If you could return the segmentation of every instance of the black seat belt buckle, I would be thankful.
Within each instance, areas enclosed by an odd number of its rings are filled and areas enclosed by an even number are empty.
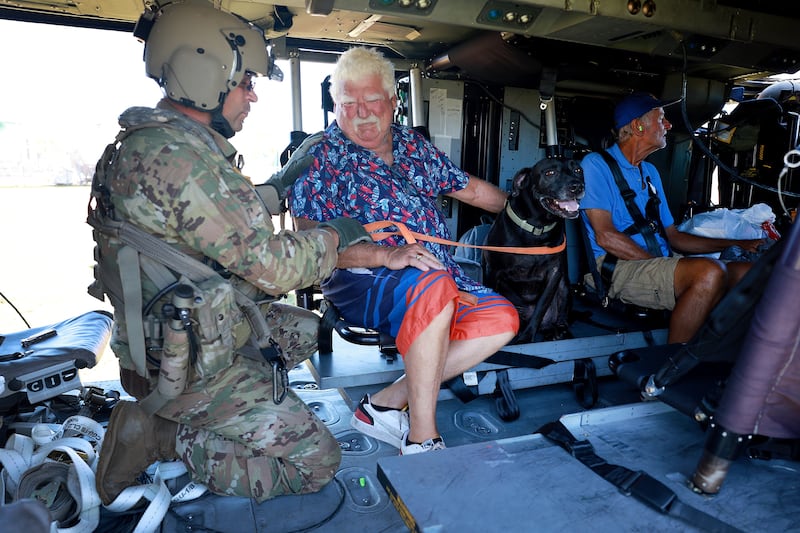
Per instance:
[[[677,498],[676,494],[668,487],[645,472],[640,471],[636,472],[632,472],[630,478],[618,485],[621,492],[626,495],[631,495],[643,502],[649,505],[663,514],[668,514],[670,508]]]
[[[607,464],[605,460],[597,455],[590,441],[586,440],[572,442],[568,450],[573,456],[591,469],[597,468]]]

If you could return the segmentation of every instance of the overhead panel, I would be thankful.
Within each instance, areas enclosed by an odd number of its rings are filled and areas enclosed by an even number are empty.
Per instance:
[[[646,19],[618,19],[607,17],[580,18],[573,24],[545,34],[545,37],[572,42],[627,49],[642,52],[649,52],[658,45],[666,29],[644,21]]]
[[[383,12],[393,13],[402,16],[426,16],[431,14],[438,0],[370,0],[369,5],[370,9]]]
[[[477,18],[477,23],[488,24],[509,31],[523,31],[528,29],[533,23],[542,11],[542,8],[531,6],[521,5],[517,3],[502,1],[490,0],[482,9]]]
[[[136,21],[144,8],[142,2],[135,0],[103,0],[75,1],[69,0],[65,1],[57,0],[52,1],[22,0],[0,0],[0,6],[53,15],[63,15],[119,21]]]

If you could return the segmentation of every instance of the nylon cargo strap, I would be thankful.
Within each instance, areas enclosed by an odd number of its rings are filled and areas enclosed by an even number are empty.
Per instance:
[[[157,238],[124,221],[115,221],[104,217],[101,222],[97,216],[89,216],[89,223],[97,230],[117,238],[127,247],[150,258],[157,264],[166,265],[194,281],[200,281],[219,275],[214,269]],[[251,328],[251,336],[262,357],[272,365],[275,389],[273,400],[278,404],[284,399],[286,391],[285,386],[288,381],[279,346],[271,339],[269,327],[263,315],[255,302],[234,287],[235,301],[244,314]],[[165,405],[168,400],[155,389],[140,404],[145,411],[152,414]],[[138,357],[141,361],[135,363],[138,371],[140,366],[145,369],[143,328],[134,331],[129,328],[129,343],[133,350],[134,344],[131,333],[142,338],[135,344],[141,346],[141,352],[132,352],[135,362]],[[137,257],[128,259],[136,271],[134,277],[138,277],[139,262]],[[141,303],[136,310],[131,308],[132,316],[137,317],[141,315]],[[130,320],[128,305],[126,299],[126,319]],[[131,268],[121,268],[121,276]],[[245,348],[241,351],[246,355],[251,356]],[[137,281],[131,277],[132,282]]]
[[[94,471],[104,431],[101,425],[92,419],[81,416],[71,416],[65,420],[62,426],[40,423],[26,428],[31,432],[31,436],[24,435],[21,430],[13,433],[0,451],[0,489],[14,501],[37,499],[47,507],[50,521],[50,531],[54,533],[90,533],[96,530],[100,522],[100,498],[96,492]],[[14,523],[2,525],[15,531]],[[16,429],[17,423],[11,422],[10,429]]]
[[[709,514],[681,502],[672,489],[643,471],[634,471],[625,467],[608,463],[596,454],[594,448],[588,440],[577,440],[559,420],[544,425],[536,431],[560,446],[581,462],[606,480],[614,485],[626,496],[632,496],[663,514],[674,517],[702,530],[720,533],[743,533],[742,531]]]
[[[95,473],[105,433],[103,426],[91,418],[78,415],[67,418],[62,426],[40,423],[27,428],[32,436],[26,436],[20,431],[14,433],[0,450],[0,492],[10,495],[12,500],[37,499],[46,505],[51,522],[50,531],[54,533],[91,533],[103,528],[100,508],[102,504],[96,488]],[[126,530],[140,533],[158,531],[171,503],[187,502],[201,496],[208,490],[205,486],[191,481],[173,496],[164,482],[182,477],[187,471],[184,462],[161,462],[156,466],[153,482],[129,487],[121,492],[116,499],[105,507],[109,512],[141,515],[137,524],[134,517],[129,517]],[[18,423],[12,422],[13,430]]]

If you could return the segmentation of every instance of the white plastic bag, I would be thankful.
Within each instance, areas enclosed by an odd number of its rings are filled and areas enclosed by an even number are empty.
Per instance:
[[[678,226],[678,230],[697,235],[715,238],[740,239],[758,239],[767,237],[761,225],[765,222],[775,222],[775,216],[772,210],[768,205],[761,203],[746,209],[738,209],[730,210],[726,208],[722,208],[696,215]]]
[[[713,238],[740,239],[761,239],[769,237],[762,226],[764,222],[774,223],[776,217],[771,209],[767,204],[759,203],[747,209],[733,209],[721,208],[711,211],[698,214],[678,226],[678,230],[695,235]],[[710,257],[719,257],[719,253],[706,254]]]

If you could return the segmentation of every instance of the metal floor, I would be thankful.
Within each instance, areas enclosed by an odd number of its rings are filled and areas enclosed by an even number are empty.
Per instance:
[[[702,531],[683,521],[663,514],[628,496],[542,436],[534,435],[456,448],[441,457],[419,456],[380,459],[377,467],[400,500],[419,531],[485,532],[490,531],[582,531],[653,532]],[[671,488],[682,502],[707,513],[742,531],[777,532],[800,531],[800,503],[797,498],[800,482],[797,463],[741,460],[734,464],[719,495],[712,498],[694,494],[685,485],[696,465],[704,439],[692,421],[662,403],[614,407],[584,414],[568,415],[562,421],[578,438],[588,438],[599,455],[611,463],[646,472]],[[424,495],[418,488],[424,484],[429,486]],[[430,493],[443,495],[431,502]]]
[[[665,516],[618,492],[615,487],[533,431],[569,412],[562,420],[577,438],[587,438],[607,461],[647,472],[672,488],[684,503],[707,512],[744,531],[775,532],[800,531],[800,479],[798,463],[739,459],[733,466],[720,494],[712,498],[694,494],[684,485],[701,455],[705,435],[692,420],[662,403],[640,403],[635,392],[619,381],[605,380],[601,383],[599,407],[588,412],[579,407],[569,385],[555,385],[517,392],[522,414],[518,420],[506,424],[496,415],[491,397],[482,397],[465,405],[456,399],[440,401],[437,420],[449,449],[433,454],[399,457],[396,450],[350,429],[351,406],[337,390],[299,392],[320,415],[343,445],[343,460],[335,481],[315,495],[280,497],[257,505],[246,499],[208,495],[171,508],[162,525],[161,532],[211,531],[280,533],[309,531],[330,532],[403,532],[412,528],[427,532],[592,531],[649,532],[698,531],[684,522]],[[391,501],[378,476],[379,471],[398,498],[397,506]],[[407,514],[405,523],[398,508]]]
[[[590,324],[584,335],[565,341],[520,345],[520,353],[535,355],[538,350],[559,362],[543,370],[511,369],[509,373],[521,414],[513,423],[500,419],[491,392],[494,380],[481,381],[481,396],[465,405],[443,388],[437,410],[437,422],[448,449],[430,454],[400,457],[396,449],[352,430],[349,423],[353,408],[363,393],[376,391],[402,373],[402,360],[386,361],[374,348],[334,342],[336,357],[325,360],[317,356],[290,372],[290,385],[316,412],[342,444],[343,459],[335,480],[317,494],[279,497],[257,505],[248,499],[210,495],[171,506],[160,528],[161,533],[208,532],[402,532],[410,529],[433,533],[448,532],[585,531],[652,532],[697,531],[690,525],[652,510],[642,503],[618,492],[616,488],[562,450],[534,432],[544,424],[561,419],[578,439],[588,438],[600,456],[610,462],[646,472],[673,489],[681,501],[717,517],[744,532],[800,532],[800,463],[740,459],[733,465],[720,494],[712,498],[693,494],[685,485],[702,453],[705,435],[692,419],[659,402],[640,403],[638,391],[608,374],[607,353],[653,342],[639,333],[599,331]],[[595,358],[599,377],[599,398],[596,407],[588,411],[579,404],[570,384],[573,358]],[[105,516],[99,531],[133,530],[119,517]],[[189,478],[168,482],[175,493]],[[654,331],[656,340],[663,341],[664,331]],[[119,383],[102,383],[101,387],[112,388]],[[393,503],[385,486],[396,496]]]

